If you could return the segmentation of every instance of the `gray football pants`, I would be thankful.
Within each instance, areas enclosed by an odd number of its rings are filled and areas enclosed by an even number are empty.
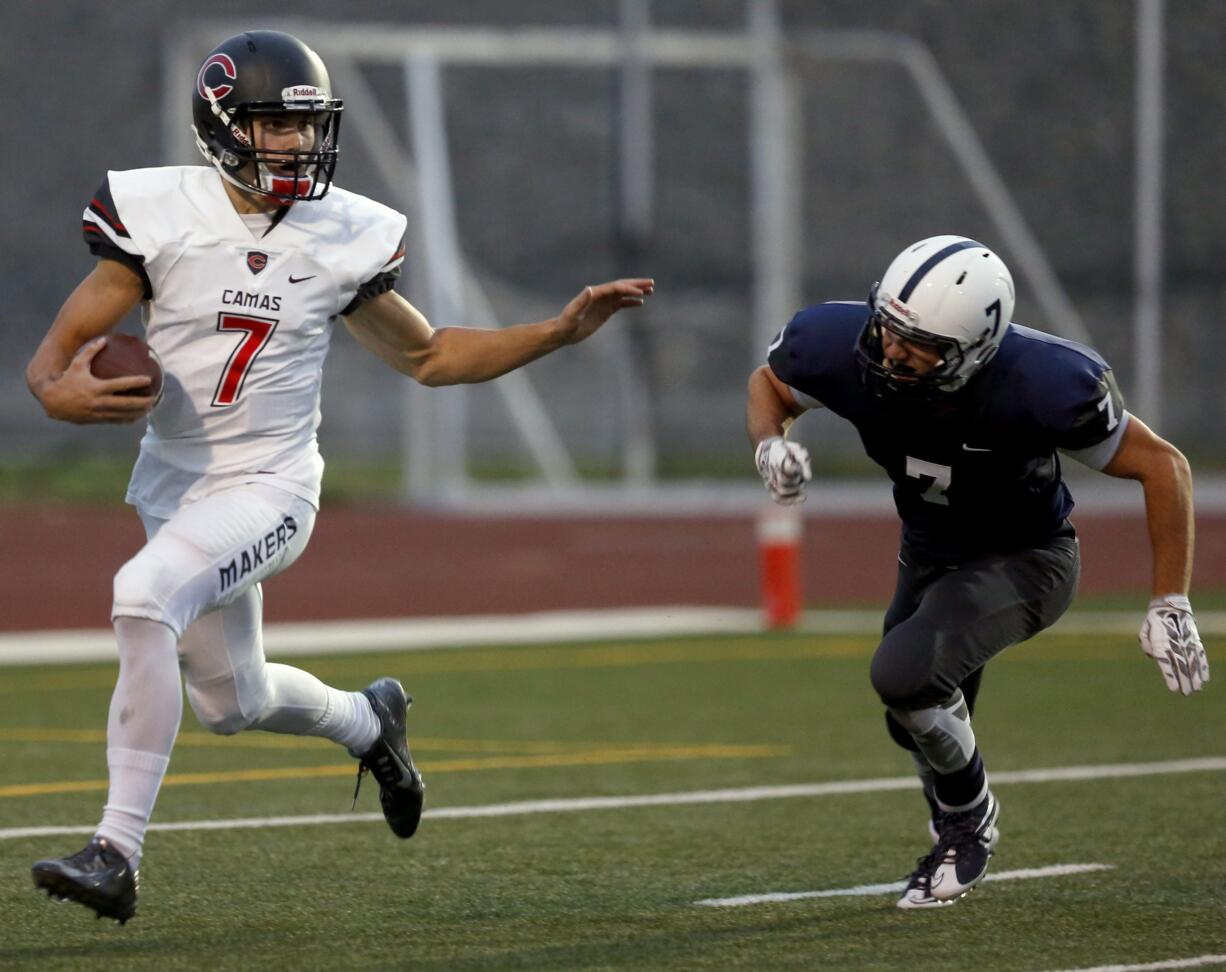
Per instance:
[[[923,710],[949,701],[960,687],[972,708],[984,664],[1007,647],[1027,639],[1055,622],[1066,611],[1075,593],[1080,563],[1078,545],[1070,530],[1041,546],[1007,554],[982,555],[956,567],[922,563],[905,549],[900,556],[897,589],[885,616],[883,637],[871,663],[871,682],[888,709]],[[916,749],[910,735],[890,716],[890,733],[905,749]]]

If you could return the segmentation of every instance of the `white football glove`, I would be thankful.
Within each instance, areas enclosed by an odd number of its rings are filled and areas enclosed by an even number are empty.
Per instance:
[[[755,457],[757,468],[774,501],[781,505],[792,505],[804,502],[804,486],[812,477],[810,458],[806,449],[801,445],[777,436],[762,440],[756,448]]]
[[[1156,661],[1168,688],[1185,696],[1201,689],[1210,679],[1207,657],[1199,635],[1188,597],[1180,595],[1168,595],[1151,600],[1146,618],[1142,625],[1139,637],[1142,650]]]

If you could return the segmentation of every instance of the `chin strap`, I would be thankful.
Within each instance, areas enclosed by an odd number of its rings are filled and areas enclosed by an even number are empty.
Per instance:
[[[270,195],[283,205],[288,206],[297,200],[311,198],[314,191],[315,179],[313,174],[298,176],[282,176],[274,174],[264,163],[257,163],[257,186],[246,183],[232,174],[225,163],[209,146],[194,125],[190,126],[198,149],[226,181],[245,192],[263,192]],[[240,161],[231,155],[231,160],[236,168]],[[213,101],[214,109],[221,108]]]
[[[291,197],[278,200],[287,205],[291,203],[296,199],[305,199],[310,197],[314,184],[313,176],[283,176],[275,174],[263,163],[259,163],[257,167],[260,187],[266,191],[279,197]]]

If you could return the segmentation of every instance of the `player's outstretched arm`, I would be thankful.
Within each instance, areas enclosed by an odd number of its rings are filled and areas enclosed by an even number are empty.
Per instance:
[[[434,329],[420,312],[392,290],[365,302],[345,318],[348,329],[361,344],[401,372],[426,385],[437,386],[481,382],[498,377],[559,348],[588,338],[619,310],[641,306],[654,290],[654,281],[647,279],[627,279],[586,287],[553,319],[495,329],[448,327]]]
[[[135,272],[117,261],[102,258],[64,303],[25,371],[30,389],[50,417],[79,424],[92,423],[129,423],[144,417],[154,405],[152,396],[131,396],[118,393],[148,385],[148,377],[127,377],[102,380],[91,375],[90,362],[105,344],[105,337],[143,298],[143,282]]]
[[[1200,690],[1209,679],[1208,661],[1197,630],[1188,596],[1193,556],[1194,535],[1191,472],[1187,460],[1173,445],[1156,435],[1144,423],[1130,415],[1119,449],[1103,471],[1113,476],[1138,480],[1144,489],[1147,523],[1153,555],[1153,596],[1139,634],[1143,651],[1156,661],[1168,689],[1186,695]]]

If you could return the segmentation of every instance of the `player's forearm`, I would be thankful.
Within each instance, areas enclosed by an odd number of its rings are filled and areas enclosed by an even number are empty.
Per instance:
[[[751,445],[755,446],[764,439],[783,435],[795,417],[795,411],[780,395],[767,371],[767,366],[762,366],[751,374],[748,385],[747,408],[747,431]]]
[[[424,385],[437,386],[484,382],[512,371],[557,349],[565,343],[553,320],[495,329],[482,329],[458,327],[440,328],[433,333],[429,353],[417,356],[412,376]]]
[[[48,333],[43,339],[26,369],[27,384],[34,396],[46,405],[44,395],[49,385],[63,375],[77,350],[85,343],[97,334],[91,318],[81,319],[78,313],[81,287],[65,303]]]
[[[28,387],[35,398],[43,403],[46,387],[63,374],[71,358],[69,354],[48,336],[43,341],[26,368],[26,378]]]
[[[1175,447],[1169,447],[1169,452],[1142,480],[1145,497],[1147,524],[1153,555],[1153,594],[1158,595],[1187,592],[1190,586],[1194,545],[1193,491],[1189,463]]]
[[[63,375],[77,352],[91,340],[111,332],[141,299],[143,289],[139,278],[125,266],[108,260],[101,260],[66,300],[26,369],[27,384],[37,399],[47,406],[45,394],[48,388]]]

